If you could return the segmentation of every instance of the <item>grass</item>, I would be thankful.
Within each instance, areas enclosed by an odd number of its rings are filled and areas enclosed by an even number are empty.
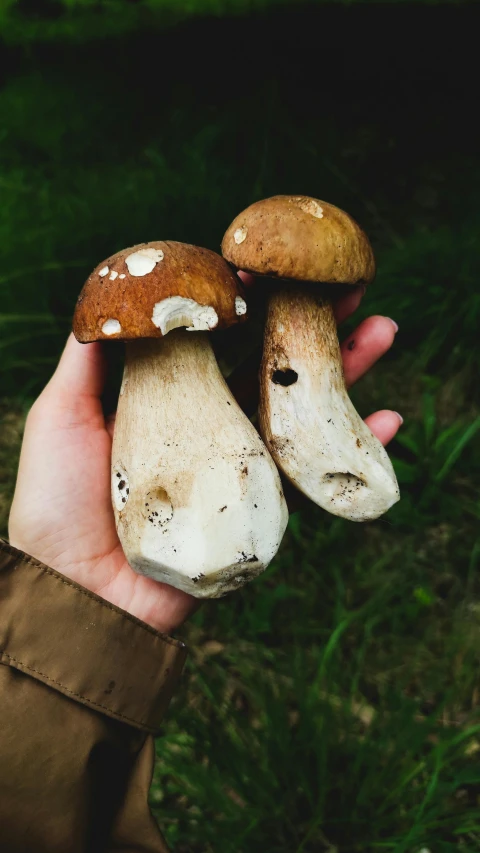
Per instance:
[[[350,525],[313,507],[293,515],[279,557],[261,578],[233,598],[205,605],[182,632],[191,650],[187,671],[160,738],[151,802],[171,846],[180,853],[311,853],[479,851],[480,847],[480,605],[479,464],[478,325],[480,318],[478,235],[479,166],[473,139],[473,18],[433,9],[436,30],[453,40],[461,24],[462,54],[442,63],[442,38],[430,39],[432,21],[415,8],[359,8],[189,24],[161,33],[108,37],[91,45],[55,43],[5,50],[6,82],[0,93],[1,136],[0,275],[0,526],[4,535],[24,414],[52,371],[68,329],[75,298],[88,271],[116,248],[164,235],[217,248],[227,223],[250,200],[281,191],[307,192],[351,210],[371,234],[379,262],[379,275],[358,316],[381,311],[397,320],[401,328],[392,351],[352,393],[362,414],[384,406],[401,410],[406,422],[391,449],[402,490],[402,501],[381,520],[367,525]],[[228,364],[250,350],[259,340],[258,322],[243,331],[223,354]],[[343,45],[321,43],[324,67],[339,69],[335,82],[319,73],[318,44],[324,31],[337,32],[343,26]],[[396,32],[399,46],[373,38],[373,24]],[[177,58],[188,53],[196,70],[195,79]],[[279,46],[288,46],[289,64],[277,64]],[[211,73],[203,59],[207,53],[217,60]]]
[[[480,543],[476,521],[479,497],[466,473],[475,453],[459,423],[440,429],[428,395],[420,418],[411,418],[401,443],[426,460],[414,476],[396,460],[404,501],[383,520],[358,529],[313,509],[293,517],[277,563],[238,600],[206,606],[187,635],[193,654],[188,678],[174,704],[165,736],[159,742],[154,804],[175,850],[362,851],[477,850],[480,841],[479,704],[478,676],[480,619],[478,570]],[[443,472],[440,480],[431,477],[431,470]],[[458,462],[443,474],[455,455]]]

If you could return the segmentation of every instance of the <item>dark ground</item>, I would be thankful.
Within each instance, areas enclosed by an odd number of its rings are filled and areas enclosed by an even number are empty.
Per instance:
[[[379,263],[378,275],[358,316],[379,312],[393,317],[401,326],[393,351],[353,392],[361,413],[389,406],[404,413],[405,424],[391,448],[402,490],[402,501],[383,520],[363,526],[344,523],[313,508],[294,515],[280,555],[263,577],[234,598],[204,606],[183,633],[192,649],[187,675],[159,742],[153,804],[174,850],[222,853],[317,853],[321,851],[480,851],[479,680],[480,635],[478,438],[480,169],[476,129],[478,93],[476,6],[401,4],[302,7],[292,4],[277,12],[195,20],[175,26],[117,24],[119,33],[97,39],[89,10],[70,40],[53,14],[48,35],[31,28],[35,15],[24,7],[27,38],[2,46],[0,106],[0,381],[2,430],[0,440],[0,514],[4,533],[24,410],[48,378],[64,342],[77,293],[91,268],[115,250],[149,239],[181,239],[217,249],[229,220],[254,199],[282,192],[304,193],[331,201],[352,213],[372,237]],[[238,361],[259,343],[259,322],[234,337],[224,362]]]

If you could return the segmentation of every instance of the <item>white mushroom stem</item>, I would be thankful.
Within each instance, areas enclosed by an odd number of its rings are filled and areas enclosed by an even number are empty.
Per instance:
[[[277,470],[258,433],[236,403],[220,371],[206,333],[177,329],[161,339],[127,342],[125,372],[119,400],[112,452],[112,494],[118,533],[129,564],[136,571],[184,590],[198,597],[218,597],[242,585],[265,569],[278,549],[286,526],[288,514]]]
[[[259,416],[261,433],[276,463],[297,488],[325,510],[353,521],[364,521],[377,518],[399,499],[399,491],[394,471],[385,449],[357,413],[347,393],[333,310],[330,301],[314,295],[311,289],[285,286],[270,297],[260,380],[260,405]]]

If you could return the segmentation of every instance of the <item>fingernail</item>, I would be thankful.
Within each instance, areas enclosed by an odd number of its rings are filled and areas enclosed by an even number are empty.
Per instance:
[[[400,423],[400,425],[403,424],[404,420],[400,413],[399,413],[395,411],[395,413],[399,419]]]
[[[398,332],[399,327],[398,325],[392,318],[388,318],[394,327],[396,333],[397,332]]]

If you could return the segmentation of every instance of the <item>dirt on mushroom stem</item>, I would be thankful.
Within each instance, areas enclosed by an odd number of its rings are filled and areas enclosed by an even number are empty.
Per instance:
[[[112,454],[112,494],[119,537],[130,565],[138,572],[177,587],[198,597],[218,597],[241,586],[264,570],[278,550],[285,528],[288,515],[277,470],[258,433],[236,403],[220,371],[209,340],[209,333],[176,329],[160,340],[141,340],[129,342],[126,349],[127,382],[119,399]]]
[[[293,283],[279,284],[269,297],[263,357],[260,375],[260,395],[259,420],[261,433],[279,468],[305,495],[331,513],[356,521],[372,520],[383,514],[399,497],[395,475],[386,451],[359,416],[350,400],[346,389],[332,301],[319,291]]]

